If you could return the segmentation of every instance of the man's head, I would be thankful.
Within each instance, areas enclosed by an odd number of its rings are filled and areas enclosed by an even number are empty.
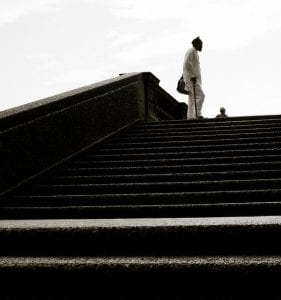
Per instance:
[[[197,38],[193,39],[192,44],[194,48],[198,51],[202,51],[203,42],[202,41],[200,38],[201,37],[195,37]]]
[[[222,107],[220,109],[221,114],[225,114],[225,109],[226,108]]]

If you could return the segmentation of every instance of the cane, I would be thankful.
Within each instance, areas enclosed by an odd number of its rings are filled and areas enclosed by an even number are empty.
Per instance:
[[[196,97],[195,86],[196,82],[194,81],[192,81],[193,85],[194,100],[195,111],[196,119],[198,118],[197,113],[197,108]]]

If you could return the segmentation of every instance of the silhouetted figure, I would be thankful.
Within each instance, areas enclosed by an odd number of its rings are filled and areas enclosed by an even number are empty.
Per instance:
[[[220,114],[217,115],[216,118],[225,118],[229,116],[224,112],[226,111],[224,107],[221,107],[220,110]]]
[[[202,51],[203,43],[199,37],[196,37],[192,42],[192,47],[188,49],[185,55],[183,67],[183,76],[185,83],[185,89],[189,92],[188,99],[188,114],[187,119],[195,119],[196,115],[194,97],[194,91],[193,84],[195,84],[195,92],[197,111],[197,117],[202,119],[201,111],[205,96],[202,87],[201,72],[199,58],[198,51]]]

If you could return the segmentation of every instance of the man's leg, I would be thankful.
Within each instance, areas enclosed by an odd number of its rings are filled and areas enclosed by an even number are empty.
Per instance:
[[[198,117],[202,116],[202,107],[205,97],[205,95],[202,89],[201,85],[196,84],[196,97],[197,111],[197,115]]]
[[[197,117],[203,116],[202,115],[201,110],[202,112],[202,106],[204,101],[205,95],[201,87],[201,85],[197,84],[195,86],[197,113]],[[194,94],[192,89],[188,97],[188,119],[196,119],[196,114],[194,102]]]
[[[191,91],[188,96],[188,109],[187,118],[190,119],[195,119],[196,117],[195,111],[194,100],[193,94]]]

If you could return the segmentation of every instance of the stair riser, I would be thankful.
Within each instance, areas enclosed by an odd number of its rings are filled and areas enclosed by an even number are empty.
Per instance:
[[[281,130],[281,124],[276,126],[262,126],[254,128],[249,127],[243,128],[236,128],[234,127],[230,129],[226,127],[227,128],[214,128],[210,129],[209,127],[203,128],[197,128],[191,127],[187,129],[185,128],[174,128],[164,129],[166,128],[151,130],[132,130],[121,133],[119,135],[120,138],[137,138],[144,137],[142,138],[151,137],[160,137],[177,135],[181,136],[183,135],[187,136],[192,135],[211,135],[209,136],[216,135],[229,135],[234,134],[238,135],[243,134],[258,134],[262,132],[267,133]]]
[[[143,183],[105,184],[97,184],[53,185],[34,185],[30,191],[23,191],[22,194],[35,195],[57,195],[66,194],[81,195],[104,194],[117,194],[156,193],[172,193],[181,192],[226,191],[230,190],[234,191],[245,190],[278,189],[281,185],[281,179],[261,179],[252,181],[248,180],[211,181],[185,182],[179,182]]]
[[[101,162],[99,166],[85,167],[76,167],[61,169],[59,174],[64,175],[78,176],[89,175],[119,175],[123,174],[127,175],[134,174],[159,174],[175,172],[176,173],[220,172],[229,171],[257,171],[261,169],[266,170],[272,170],[281,168],[281,162],[270,162],[248,163],[241,163],[237,162],[233,163],[201,165],[196,164],[192,165],[184,164],[184,162],[180,161],[183,164],[177,164],[173,161],[159,160],[149,164],[147,161],[134,162],[114,162],[106,164]]]
[[[245,226],[226,225],[224,226],[192,226],[188,227],[180,226],[145,227],[95,228],[75,228],[75,226],[60,228],[43,228],[5,229],[1,228],[0,233],[1,246],[0,251],[1,255],[15,256],[19,255],[38,256],[90,256],[101,255],[106,256],[111,255],[134,256],[171,255],[175,256],[182,255],[245,255],[249,254],[254,255],[280,255],[281,251],[281,245],[280,238],[281,230],[279,225],[269,225],[259,226],[251,225]]]
[[[72,168],[66,168],[62,170],[62,173],[68,173],[73,171],[73,175],[77,174],[76,170],[86,171],[93,171],[93,174],[103,174],[103,169],[107,175],[116,174],[123,171],[122,168],[127,168],[127,175],[131,174],[131,171],[138,173],[136,174],[147,173],[148,169],[152,172],[157,171],[158,174],[167,171],[175,170],[175,172],[204,172],[227,171],[251,170],[268,169],[270,170],[279,169],[281,165],[281,161],[270,161],[271,157],[270,156],[267,162],[265,157],[264,161],[252,161],[246,157],[247,158],[240,158],[204,159],[173,159],[139,160],[134,161],[130,160],[113,161],[79,162],[72,165]]]
[[[31,203],[26,207],[21,207],[20,204],[16,207],[12,207],[0,208],[0,219],[4,220],[11,219],[79,219],[92,218],[96,219],[113,218],[153,218],[162,217],[171,218],[194,217],[210,217],[241,216],[260,216],[269,215],[267,216],[281,215],[281,202],[241,203],[235,203],[207,204],[177,205],[173,204],[165,205],[123,205],[114,204],[105,206],[87,206],[91,203],[79,203],[68,206],[64,206],[56,204],[48,203],[46,206],[38,207],[38,203],[33,204]],[[275,199],[269,199],[278,201],[275,197]],[[43,205],[40,201],[40,205]]]
[[[152,152],[153,150],[158,152],[179,151],[191,151],[196,149],[204,151],[227,150],[259,149],[260,148],[264,149],[275,148],[281,148],[281,139],[277,137],[270,139],[263,139],[259,140],[257,139],[249,141],[245,140],[240,140],[235,139],[231,140],[218,140],[210,141],[212,140],[200,141],[182,141],[160,142],[133,143],[123,144],[105,144],[101,152],[105,153],[112,152],[117,152],[121,150],[125,152],[130,151],[138,151],[139,149],[143,151],[148,151]]]
[[[255,143],[247,144],[249,143],[233,144],[223,144],[219,145],[216,143],[212,145],[208,144],[204,145],[191,145],[187,143],[186,145],[179,145],[175,146],[175,144],[170,146],[166,145],[151,147],[145,144],[139,147],[131,147],[127,146],[123,148],[122,147],[110,148],[104,148],[102,151],[103,154],[122,154],[133,153],[131,154],[140,153],[153,153],[180,152],[186,152],[217,151],[224,151],[228,150],[232,151],[237,150],[248,150],[265,149],[263,150],[272,149],[281,149],[281,142],[264,142],[262,143]]]
[[[5,268],[0,269],[0,278],[2,283],[1,294],[4,299],[94,299],[117,299],[128,300],[133,298],[137,300],[146,299],[152,300],[157,299],[225,299],[233,300],[242,299],[279,299],[279,280],[281,273],[279,265],[273,266],[267,263],[239,264],[228,263],[214,264],[210,263],[188,264],[170,263],[168,259],[167,264],[134,264],[114,265],[106,264],[102,265],[80,264],[69,263],[65,262],[57,265],[36,263],[24,266],[20,265],[11,269]],[[14,288],[16,282],[17,289]],[[48,282],[48,288],[45,287]]]
[[[197,163],[205,164],[207,165],[213,163],[240,163],[247,162],[245,163],[258,162],[262,163],[265,162],[274,162],[278,163],[281,159],[281,155],[278,154],[274,155],[255,155],[251,156],[251,155],[232,156],[230,151],[230,153],[225,153],[230,156],[219,156],[218,154],[212,155],[207,153],[201,156],[201,153],[193,154],[189,155],[189,153],[170,154],[161,153],[157,154],[152,153],[138,154],[116,155],[106,155],[87,157],[78,161],[73,162],[72,166],[80,167],[82,166],[89,167],[110,164],[114,165],[115,164],[135,163],[137,164],[141,163],[145,164],[149,163],[152,165],[159,162],[163,165],[167,164],[168,165],[172,163],[176,164],[193,165]],[[279,149],[278,152],[277,153],[280,153]]]
[[[235,145],[235,147],[241,144],[242,146],[246,144],[255,144],[260,143],[261,145],[269,143],[276,143],[281,142],[281,136],[276,135],[272,137],[265,136],[258,138],[242,138],[220,139],[208,139],[182,140],[177,139],[171,140],[150,141],[146,141],[138,143],[131,142],[125,143],[108,143],[104,144],[104,147],[102,151],[109,149],[126,149],[128,148],[133,149],[142,148],[165,147],[170,147],[179,146],[177,147],[186,146],[200,146],[204,145],[211,146],[215,145],[217,146],[224,145],[222,146],[231,145]]]
[[[176,205],[215,204],[232,203],[237,206],[240,203],[248,203],[251,199],[255,202],[279,202],[281,195],[281,189],[275,190],[262,190],[226,191],[210,192],[210,191],[194,193],[160,193],[122,194],[78,195],[45,195],[24,196],[24,195],[6,198],[7,199],[1,201],[1,207],[7,207],[26,206],[43,207],[56,206],[54,207],[71,206],[102,206],[104,210],[109,206],[121,206],[128,205],[132,209],[134,205],[139,206],[144,205],[155,206],[151,209],[160,209],[162,205]]]
[[[176,132],[173,134],[167,135],[169,134],[164,134],[161,136],[153,135],[155,136],[145,136],[121,135],[117,137],[112,139],[111,142],[115,144],[132,143],[141,143],[161,141],[191,141],[209,139],[219,140],[222,139],[228,139],[251,138],[257,138],[270,137],[281,136],[281,130],[273,130],[272,129],[265,131],[250,132],[240,133],[242,132],[236,133],[220,134],[208,132],[207,134],[200,133],[196,135],[192,134],[189,132],[184,132],[180,133]]]
[[[155,161],[164,160],[174,162],[188,163],[193,164],[196,162],[201,162],[205,164],[216,162],[226,163],[227,162],[252,162],[281,161],[280,149],[264,149],[259,150],[248,150],[226,151],[202,152],[194,152],[160,153],[147,153],[125,154],[114,154],[104,155],[100,154],[90,155],[78,161],[73,161],[72,166],[91,164],[89,165],[96,163],[101,164],[131,161],[149,161],[152,163]]]
[[[188,182],[192,181],[213,180],[232,180],[255,179],[265,179],[267,178],[272,179],[281,177],[281,168],[280,170],[248,171],[224,172],[202,173],[193,173],[173,174],[161,174],[153,175],[149,174],[143,175],[128,175],[120,176],[116,175],[92,176],[61,176],[45,178],[37,181],[37,183],[43,182],[47,182],[50,184],[92,184],[129,183],[138,183],[161,182]]]
[[[269,128],[278,130],[281,126],[281,121],[277,122],[268,123],[246,124],[228,124],[224,123],[220,124],[219,123],[215,124],[209,124],[199,123],[194,126],[194,124],[185,123],[185,124],[178,124],[165,125],[167,124],[160,125],[162,124],[151,126],[153,125],[140,125],[126,131],[126,134],[131,134],[156,133],[160,133],[177,131],[196,132],[210,132],[208,133],[217,132],[221,132],[226,131],[229,133],[239,130],[244,131],[249,130],[253,132],[259,131],[263,131],[265,129],[269,129]]]
[[[207,125],[209,126],[214,125],[219,125],[217,126],[224,125],[222,126],[237,124],[235,125],[244,124],[256,124],[273,123],[277,123],[281,121],[280,115],[265,115],[263,116],[230,117],[222,119],[218,118],[206,118],[198,120],[170,120],[154,121],[140,122],[135,125],[138,126],[154,126],[165,125],[163,126],[172,125],[179,125],[181,124],[194,126],[194,127],[198,126]]]

